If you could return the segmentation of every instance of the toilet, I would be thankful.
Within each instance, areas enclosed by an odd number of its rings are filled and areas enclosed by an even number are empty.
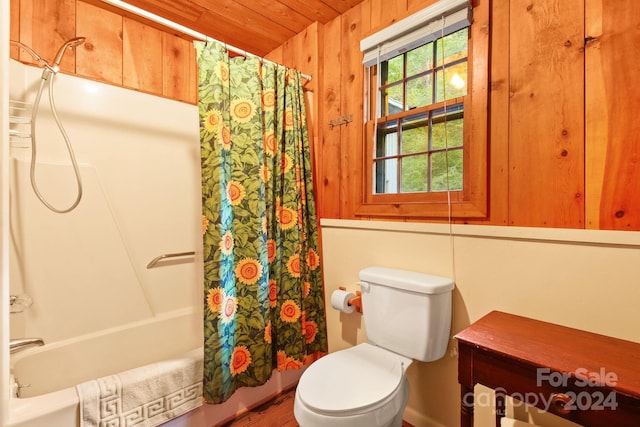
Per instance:
[[[409,385],[404,372],[413,360],[433,361],[443,357],[446,351],[450,334],[453,279],[409,271],[380,267],[369,267],[360,271],[363,312],[367,341],[350,348],[329,354],[310,365],[302,375],[297,387],[294,404],[294,415],[301,427],[342,426],[348,427],[401,426],[403,413],[409,397]]]

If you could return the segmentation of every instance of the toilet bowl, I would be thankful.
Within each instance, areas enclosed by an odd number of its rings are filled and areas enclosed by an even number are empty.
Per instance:
[[[300,425],[305,427],[326,426],[364,427],[379,426],[401,426],[403,412],[408,400],[409,386],[404,373],[413,360],[368,343],[363,343],[354,347],[327,355],[316,362],[306,370],[297,387],[294,408],[294,414]]]

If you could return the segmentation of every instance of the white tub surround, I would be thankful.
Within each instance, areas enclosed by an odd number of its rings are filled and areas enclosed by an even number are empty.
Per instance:
[[[196,106],[59,73],[54,80],[54,94],[57,111],[75,151],[83,183],[83,197],[76,209],[64,215],[51,212],[38,201],[30,185],[29,168],[32,139],[5,144],[10,155],[3,159],[10,172],[10,232],[2,234],[3,244],[10,247],[10,281],[6,291],[17,295],[28,294],[34,304],[1,324],[10,328],[11,338],[41,337],[46,345],[16,353],[2,362],[3,372],[12,373],[20,385],[20,398],[8,398],[2,413],[10,427],[78,427],[79,400],[75,388],[77,384],[171,359],[202,346],[201,223],[198,122]],[[65,206],[75,195],[73,176],[66,149],[44,92],[36,124],[37,146],[36,180],[41,191],[54,206]],[[43,70],[11,60],[8,99],[32,103]],[[148,262],[161,254],[194,251],[194,256],[146,269]]]

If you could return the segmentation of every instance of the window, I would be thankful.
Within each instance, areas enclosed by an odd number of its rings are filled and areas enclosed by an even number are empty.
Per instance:
[[[373,155],[373,194],[379,194],[444,191],[449,190],[463,190],[463,156],[464,98],[467,93],[468,29],[466,28],[389,59],[381,63],[381,85],[378,92],[378,115],[375,147]]]
[[[471,26],[470,7],[466,0],[441,0],[428,8],[363,40],[361,46],[370,79],[368,104],[369,112],[365,126],[363,198],[358,215],[441,217],[449,215],[449,201],[454,217],[482,217],[486,215],[487,84],[481,79],[487,79],[488,37],[480,35],[476,43],[475,21]],[[477,62],[485,69],[471,67],[477,55],[485,60]]]

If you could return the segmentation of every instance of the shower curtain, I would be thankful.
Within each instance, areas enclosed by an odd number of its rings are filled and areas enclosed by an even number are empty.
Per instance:
[[[274,370],[299,369],[327,352],[323,289],[318,248],[317,224],[312,184],[305,108],[300,73],[254,58],[230,57],[222,44],[198,42],[199,86],[199,104],[201,148],[205,310],[204,318],[205,342],[204,397],[208,403],[220,403],[228,399],[238,387],[263,385]]]

